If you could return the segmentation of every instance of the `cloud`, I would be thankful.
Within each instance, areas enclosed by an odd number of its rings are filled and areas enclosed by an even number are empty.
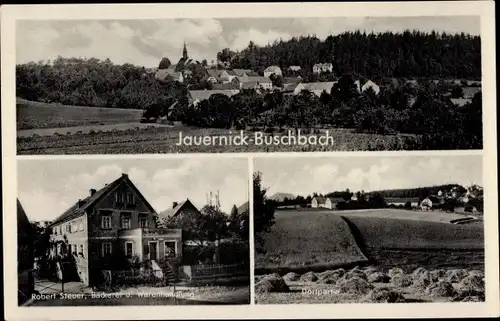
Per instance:
[[[233,50],[241,50],[246,48],[252,40],[256,45],[263,46],[267,45],[281,39],[287,40],[293,37],[289,33],[270,30],[262,31],[258,30],[254,28],[250,28],[249,30],[237,30],[228,38],[230,43],[229,47]]]

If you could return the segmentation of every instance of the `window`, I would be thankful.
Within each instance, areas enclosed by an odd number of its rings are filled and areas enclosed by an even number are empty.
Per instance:
[[[115,197],[116,204],[117,203],[123,203],[124,201],[124,197],[123,193],[119,192],[116,192]]]
[[[133,242],[125,242],[125,251],[126,257],[130,258],[134,255],[133,250]]]
[[[142,215],[140,216],[139,217],[139,227],[142,228],[146,228],[148,227],[148,223],[147,216],[143,215]]]
[[[66,232],[71,233],[71,223],[68,223],[66,226]]]
[[[53,229],[53,234],[55,235],[59,234],[57,233],[58,231],[58,229],[56,228]]]
[[[109,215],[104,215],[102,216],[101,217],[101,228],[104,229],[111,229],[111,216]]]
[[[131,227],[131,218],[129,213],[123,213],[121,219],[121,228],[124,229],[130,229]]]
[[[62,231],[62,225],[60,225],[59,228],[59,234],[62,235],[63,234]]]
[[[129,193],[127,195],[127,204],[133,205],[134,203],[135,205],[135,196],[133,194]]]
[[[111,243],[102,243],[102,255],[103,257],[111,254],[112,250],[112,248]]]
[[[83,257],[84,255],[84,246],[85,245],[81,244],[79,246],[79,255],[81,253]]]
[[[165,245],[164,247],[165,253],[165,257],[175,257],[176,255],[176,242],[174,241],[165,241]]]

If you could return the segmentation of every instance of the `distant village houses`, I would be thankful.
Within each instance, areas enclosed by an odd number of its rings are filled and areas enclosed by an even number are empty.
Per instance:
[[[323,72],[333,72],[333,64],[331,63],[318,63],[313,66],[313,73],[318,74],[322,73]]]
[[[340,198],[327,197],[323,197],[317,196],[312,198],[311,203],[311,208],[318,208],[335,209],[337,204],[338,203],[344,200]]]
[[[271,77],[271,75],[281,76],[283,75],[281,70],[280,67],[276,66],[268,66],[264,71],[264,77],[268,77],[267,78]]]

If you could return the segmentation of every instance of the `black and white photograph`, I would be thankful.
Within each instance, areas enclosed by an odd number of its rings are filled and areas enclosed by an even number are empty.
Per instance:
[[[485,302],[485,275],[484,216],[490,214],[484,212],[484,199],[482,155],[471,156],[317,157],[254,158],[253,201],[255,252],[255,304],[334,303],[474,302]]]
[[[244,158],[226,160],[223,166],[217,159],[128,160],[20,160],[18,166],[18,303],[23,306],[183,305],[250,304],[249,212],[248,207],[248,161]]]
[[[414,17],[337,17],[168,19],[88,20],[21,20],[16,22],[16,101],[17,151],[19,155],[50,154],[214,153],[231,152],[294,152],[483,149],[481,47],[480,16],[436,16]]]

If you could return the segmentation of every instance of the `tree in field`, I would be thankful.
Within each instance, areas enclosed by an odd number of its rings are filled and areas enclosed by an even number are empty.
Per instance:
[[[236,219],[238,215],[238,210],[235,204],[233,204],[229,218],[231,221]]]
[[[256,250],[261,252],[265,250],[263,250],[264,242],[262,236],[263,233],[269,232],[271,228],[275,223],[274,218],[275,210],[275,206],[273,202],[268,201],[266,195],[267,189],[262,187],[262,174],[259,172],[254,172],[253,175],[253,200],[254,222],[254,234],[255,246]]]
[[[168,68],[171,64],[170,60],[168,58],[164,57],[160,62],[158,68],[161,69],[168,69]]]

